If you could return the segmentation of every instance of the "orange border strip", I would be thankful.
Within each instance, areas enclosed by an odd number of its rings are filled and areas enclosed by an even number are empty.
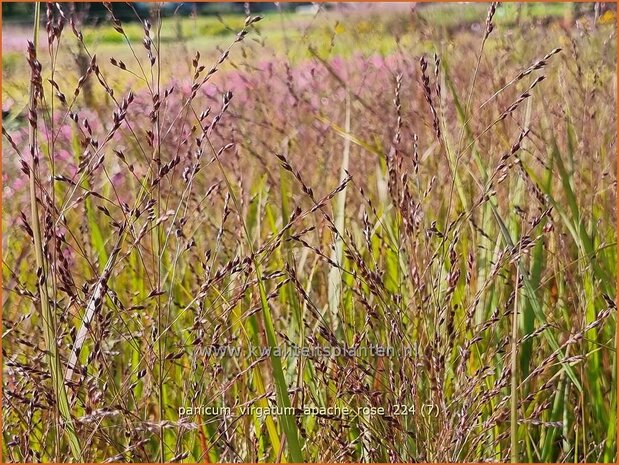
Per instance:
[[[369,2],[338,0],[330,1],[322,0],[318,0],[314,3],[412,3],[406,0],[376,0]],[[617,106],[619,101],[619,67],[619,47],[617,47],[616,78],[616,110],[617,114],[616,125],[617,134],[619,135],[619,107]],[[512,0],[508,0],[503,3],[558,3],[548,0],[524,0],[518,1]],[[616,224],[619,237],[619,186],[616,193],[616,210],[617,222]],[[2,3],[36,3],[31,0],[19,1],[21,0],[0,0],[0,13],[2,8]],[[462,3],[452,0],[440,0],[434,1],[422,0],[415,3]],[[617,273],[617,277],[615,303],[619,306],[619,273]],[[616,384],[617,396],[619,399],[619,383],[617,383],[617,379],[619,379],[619,364],[617,364]],[[3,287],[2,274],[0,274],[0,300],[2,300],[3,294]],[[617,144],[616,152],[617,160],[617,171],[619,174],[619,144]],[[248,3],[269,3],[269,0],[252,0]],[[572,0],[572,3],[595,3],[587,0]],[[616,327],[616,350],[619,345],[619,331]],[[468,3],[489,3],[489,2],[481,0],[469,0]],[[198,3],[215,3],[215,0],[198,0]],[[2,182],[2,158],[0,158],[0,185]],[[0,61],[2,57],[2,36],[0,36]],[[0,221],[0,238],[3,234],[3,221]],[[3,195],[0,195],[0,212],[2,211]],[[619,31],[619,13],[616,17],[616,26]],[[125,0],[110,0],[111,3],[121,3]],[[3,304],[0,308],[0,321],[2,320],[3,308]],[[471,462],[467,465],[485,465],[487,464]],[[157,3],[157,0],[143,0],[147,3]],[[280,3],[299,3],[294,1],[284,0]],[[3,420],[0,414],[0,429],[3,429]],[[87,0],[72,0],[76,3],[80,3],[87,2]],[[3,365],[3,356],[0,351],[0,365]],[[3,254],[0,248],[0,262],[3,262]],[[619,420],[619,402],[617,402],[617,417]],[[0,384],[2,381],[3,370],[0,370]],[[619,428],[617,428],[617,443],[619,443]],[[619,0],[604,2],[617,4]],[[0,73],[0,90],[2,87],[2,76]],[[0,14],[0,29],[2,26],[2,14]],[[2,139],[0,136],[0,152],[2,149]],[[2,444],[3,438],[0,434],[0,445]],[[84,465],[99,465],[94,463],[88,463]],[[2,400],[0,400],[0,412],[2,408]],[[2,122],[2,116],[0,116],[0,125]],[[619,255],[617,266],[619,270]],[[0,339],[0,348],[3,342]],[[0,464],[3,463],[0,455]],[[156,461],[149,464],[155,465]],[[389,465],[387,464],[375,464],[378,465]],[[615,458],[619,461],[619,456]],[[523,461],[519,463],[524,465]]]

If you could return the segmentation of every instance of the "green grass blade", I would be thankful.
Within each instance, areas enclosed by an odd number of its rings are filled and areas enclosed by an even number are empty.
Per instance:
[[[340,269],[336,267],[332,267],[329,272],[328,279],[328,300],[335,331],[339,326],[339,320],[338,311],[340,306],[342,289],[342,273]],[[345,225],[346,187],[335,198],[334,220],[337,231],[343,231]],[[346,137],[344,140],[344,146],[340,171],[340,183],[346,178],[349,165],[351,139]],[[340,266],[342,265],[343,253],[343,239],[339,236],[334,237],[334,247],[331,255],[331,259]],[[350,95],[347,93],[346,104],[345,126],[344,130],[346,134],[350,134],[351,130],[351,108]]]

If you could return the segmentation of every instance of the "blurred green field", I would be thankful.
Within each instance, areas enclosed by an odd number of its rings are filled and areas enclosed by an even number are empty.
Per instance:
[[[351,20],[351,24],[345,25],[343,20],[338,20],[340,14],[325,11],[318,15],[287,12],[266,12],[262,21],[255,28],[256,36],[252,38],[253,52],[249,57],[250,61],[268,60],[277,54],[284,53],[292,63],[313,58],[310,47],[319,53],[348,57],[354,54],[387,56],[398,48],[397,42],[417,52],[430,45],[410,29],[409,25],[424,24],[448,35],[473,27],[480,28],[487,7],[483,4],[433,4],[420,6],[413,14],[405,7],[399,7],[395,11],[381,10],[379,21],[364,11],[353,11],[346,14]],[[244,16],[236,14],[224,14],[215,16],[180,17],[166,18],[163,22],[160,35],[163,58],[180,56],[189,57],[189,51],[197,50],[204,56],[213,57],[243,25]],[[495,20],[498,25],[507,26],[535,24],[542,20],[556,23],[567,18],[573,18],[579,14],[578,6],[567,3],[538,3],[528,4],[506,3],[498,12]],[[4,101],[15,102],[15,111],[23,109],[27,101],[25,84],[16,82],[12,77],[26,72],[25,41],[20,42],[25,50],[15,50],[14,41],[5,41],[2,57],[3,87]],[[110,25],[84,26],[84,37],[91,53],[98,55],[101,62],[106,62],[112,57],[127,62],[133,58],[134,51],[126,45],[126,38],[116,32]],[[65,45],[60,51],[58,61],[64,74],[71,75],[71,63],[78,50],[74,36],[68,34],[64,37]],[[138,43],[142,40],[143,30],[140,23],[133,22],[125,25],[126,36],[131,42]],[[20,36],[29,35],[29,29],[21,27],[12,30],[10,22],[4,26],[13,34]],[[144,52],[136,46],[138,57]],[[264,37],[268,37],[268,46],[264,45]]]

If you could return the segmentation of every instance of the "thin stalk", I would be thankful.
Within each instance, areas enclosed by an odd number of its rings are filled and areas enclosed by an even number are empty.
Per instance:
[[[161,288],[162,290],[163,256],[162,222],[158,222],[154,230],[156,249],[155,247],[157,260],[156,267],[157,287],[158,341],[158,352],[159,372],[158,383],[159,405],[159,416],[161,424],[165,421],[165,387],[164,383],[165,371],[164,358],[165,342],[162,331],[165,326],[163,323],[163,314]],[[156,57],[156,95],[160,97],[161,77],[161,11],[159,5],[156,11],[157,27],[156,38],[157,42]],[[157,136],[157,144],[155,150],[155,155],[157,166],[157,174],[161,171],[162,162],[161,159],[162,154],[161,149],[161,114],[159,109],[155,109],[156,113],[155,131]],[[160,451],[160,462],[165,464],[166,460],[165,447],[165,430],[162,425],[159,431]],[[156,212],[157,218],[160,218],[162,201],[161,182],[157,184],[157,193]]]
[[[60,359],[57,346],[57,331],[54,313],[50,305],[48,289],[48,279],[43,246],[36,191],[37,169],[37,144],[36,123],[37,115],[36,110],[37,102],[34,78],[34,69],[32,69],[33,78],[30,83],[29,104],[29,113],[32,120],[29,126],[29,143],[32,157],[29,172],[29,184],[32,228],[34,239],[35,258],[37,267],[37,271],[40,309],[44,324],[44,335],[48,361],[56,403],[56,418],[61,418],[64,425],[58,420],[56,427],[56,444],[57,456],[59,451],[61,425],[65,430],[69,439],[69,443],[74,459],[79,462],[83,462],[82,450],[76,435],[70,411],[67,394],[64,386]],[[40,5],[38,1],[35,5],[33,33],[33,60],[36,56],[39,37],[40,11]],[[58,462],[59,457],[55,457]]]
[[[517,376],[517,366],[518,362],[517,355],[518,331],[518,302],[520,274],[520,267],[516,265],[515,293],[512,319],[511,352],[511,379],[510,412],[511,460],[512,463],[517,463],[519,458],[518,449],[518,440],[517,435],[518,431],[517,414],[517,403],[518,405],[517,392],[518,383]]]

